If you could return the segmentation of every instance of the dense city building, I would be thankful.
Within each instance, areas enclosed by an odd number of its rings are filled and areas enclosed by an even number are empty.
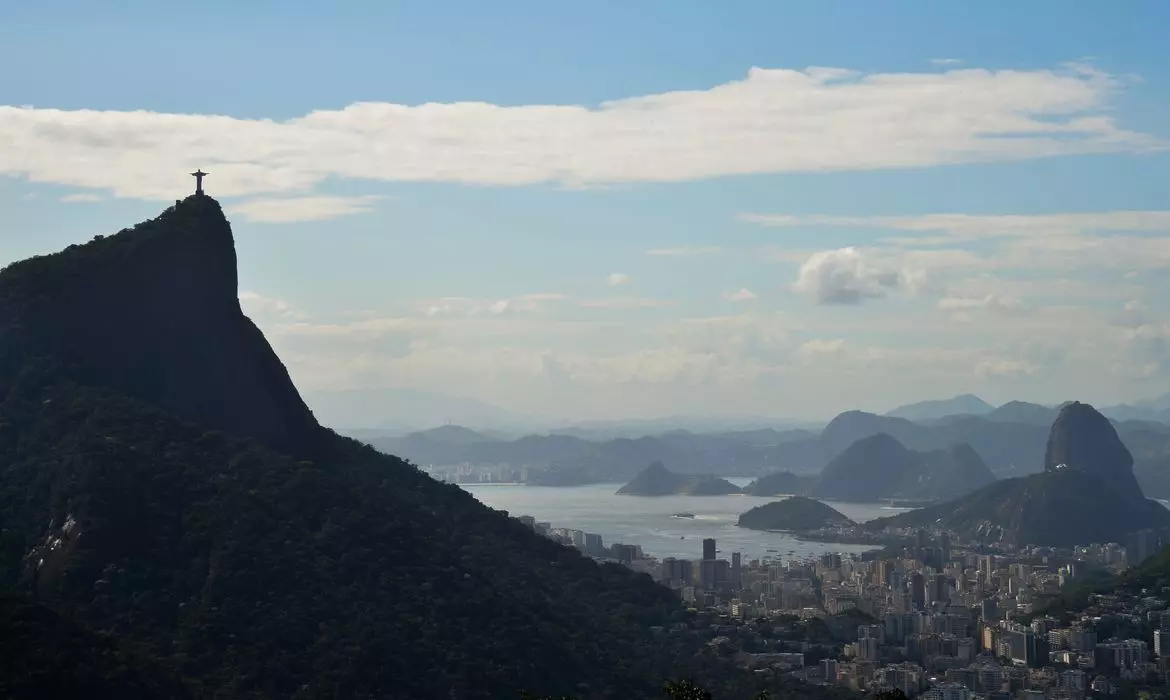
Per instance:
[[[1083,700],[1087,695],[1112,693],[1122,681],[1165,679],[1170,671],[1170,612],[1164,595],[1131,602],[1099,596],[1091,611],[1070,623],[1036,613],[1044,603],[1060,593],[1073,577],[1090,568],[1119,571],[1148,553],[1133,543],[1089,545],[1070,550],[1030,547],[992,551],[956,542],[950,535],[920,529],[906,533],[907,548],[862,557],[828,553],[814,559],[746,558],[737,551],[721,559],[715,539],[704,539],[693,560],[671,557],[660,561],[647,557],[637,545],[616,544],[606,548],[598,535],[552,527],[521,516],[525,523],[600,560],[616,561],[649,574],[676,592],[702,623],[695,629],[719,649],[741,648],[736,657],[748,669],[792,674],[806,681],[865,691],[897,690],[928,700]],[[807,625],[823,621],[832,639],[810,642]],[[762,637],[759,629],[772,629],[771,637]]]

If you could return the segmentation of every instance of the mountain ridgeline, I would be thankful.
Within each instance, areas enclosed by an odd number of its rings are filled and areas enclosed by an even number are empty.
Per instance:
[[[48,256],[17,263],[0,272],[0,584],[63,610],[79,625],[113,634],[117,644],[145,655],[183,681],[195,697],[510,697],[521,691],[589,697],[638,697],[652,694],[691,652],[683,642],[654,641],[650,628],[683,614],[673,593],[619,566],[598,564],[533,532],[508,515],[486,508],[459,488],[433,481],[411,465],[319,427],[259,330],[239,311],[233,237],[217,201],[195,195],[132,229]],[[55,624],[35,610],[31,617],[4,617],[2,634],[11,639],[14,624]]]
[[[659,460],[648,466],[632,480],[617,491],[617,495],[650,496],[683,495],[704,496],[728,495],[741,493],[741,489],[728,481],[716,477],[701,475],[680,475],[669,470]]]
[[[918,452],[909,450],[893,437],[883,432],[858,440],[827,465],[811,489],[811,495],[825,499],[851,501],[871,501],[876,499],[944,500],[967,494],[995,481],[995,477],[972,447],[966,444],[956,445],[946,449]]]
[[[1145,498],[1134,477],[1132,457],[1109,420],[1087,404],[1072,402],[1063,407],[1051,426],[1043,472],[1024,477],[1001,480],[951,502],[869,522],[867,529],[918,527],[947,529],[971,540],[1015,545],[1032,544],[1065,547],[1081,544],[1123,541],[1126,534],[1140,529],[1170,527],[1170,510]]]
[[[73,380],[86,385],[101,386],[137,398],[203,426],[253,438],[273,448],[292,453],[309,452],[320,429],[259,329],[243,313],[239,305],[235,249],[231,229],[214,199],[193,197],[132,229],[54,254],[25,260],[5,268],[0,289],[0,379],[12,380],[37,357],[54,357]]]

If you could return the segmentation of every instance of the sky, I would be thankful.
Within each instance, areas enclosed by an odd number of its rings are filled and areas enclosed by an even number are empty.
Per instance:
[[[1151,1],[934,3],[883,1],[565,3],[224,1],[178,2],[49,0],[6,7],[0,41],[0,264],[55,250],[150,218],[194,187],[189,172],[201,167],[233,225],[239,257],[242,306],[269,338],[309,402],[348,391],[483,402],[523,416],[586,420],[684,415],[824,418],[846,409],[883,410],[908,402],[974,392],[989,401],[1132,403],[1170,392],[1170,60],[1170,3]]]

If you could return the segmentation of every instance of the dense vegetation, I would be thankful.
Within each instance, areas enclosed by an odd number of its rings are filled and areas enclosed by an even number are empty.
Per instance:
[[[268,344],[239,312],[230,232],[214,200],[195,198],[134,229],[0,272],[0,494],[0,587],[13,587],[59,607],[86,628],[111,636],[135,658],[149,657],[184,681],[193,697],[500,698],[528,692],[593,697],[652,698],[666,678],[689,675],[728,697],[748,697],[761,681],[730,671],[728,659],[695,656],[702,645],[695,634],[667,632],[660,627],[687,615],[672,592],[620,566],[600,565],[533,532],[515,519],[484,507],[456,486],[437,483],[408,464],[315,426]],[[7,623],[0,635],[10,645],[48,630]],[[103,664],[94,672],[115,683],[120,673]],[[71,636],[79,644],[91,644],[80,626]]]
[[[789,498],[755,507],[740,515],[737,523],[739,527],[761,530],[783,530],[794,531],[813,530],[831,526],[841,526],[853,524],[851,520],[831,507],[813,499],[799,496],[794,496]]]
[[[42,700],[46,698],[84,698],[98,700],[178,700],[189,697],[176,678],[172,677],[157,664],[122,648],[109,637],[92,632],[58,612],[17,595],[0,592],[0,696],[9,700]]]
[[[672,593],[617,566],[597,566],[572,550],[536,536],[515,521],[481,507],[456,487],[443,485],[356,444],[339,440],[328,464],[282,457],[258,445],[184,424],[125,399],[64,387],[11,397],[0,407],[0,452],[5,458],[0,499],[5,505],[5,582],[33,586],[40,595],[65,603],[96,628],[126,636],[170,662],[207,693],[224,688],[234,695],[301,696],[382,694],[430,697],[456,689],[461,697],[494,697],[513,688],[599,692],[619,687],[644,688],[672,671],[646,628],[682,615]],[[36,551],[46,564],[21,567],[20,554],[52,534],[64,540],[56,549]],[[78,523],[69,535],[60,526],[70,517]]]
[[[1170,525],[1170,511],[1154,501],[1129,498],[1109,487],[1098,477],[1072,468],[1013,479],[1002,480],[958,500],[864,523],[867,528],[941,527],[956,533],[963,538],[991,543],[1030,544],[1069,547],[1079,544],[1122,541],[1127,533],[1144,528]],[[1078,513],[1078,518],[1068,518],[1067,513]]]
[[[1109,421],[1089,405],[1072,402],[1062,408],[1050,430],[1043,472],[1026,477],[999,481],[955,501],[867,523],[868,528],[939,527],[958,533],[962,538],[979,541],[1070,547],[1079,544],[1123,541],[1126,534],[1140,529],[1170,526],[1170,511],[1155,502],[1145,499],[1134,477],[1132,457]],[[1068,518],[1067,513],[1077,513],[1077,518]]]

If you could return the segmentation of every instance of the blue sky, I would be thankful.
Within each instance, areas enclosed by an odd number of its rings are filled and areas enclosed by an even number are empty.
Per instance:
[[[310,397],[347,388],[425,390],[478,399],[516,412],[573,419],[678,414],[823,417],[847,408],[883,409],[907,401],[973,391],[989,400],[1130,402],[1170,390],[1166,267],[1169,263],[1170,53],[1163,45],[1170,7],[1163,2],[1067,3],[772,2],[696,3],[249,2],[158,3],[123,0],[113,6],[45,1],[7,9],[0,36],[0,177],[0,262],[45,252],[148,218],[192,186],[185,173],[200,166],[233,222],[240,254],[242,299]]]

